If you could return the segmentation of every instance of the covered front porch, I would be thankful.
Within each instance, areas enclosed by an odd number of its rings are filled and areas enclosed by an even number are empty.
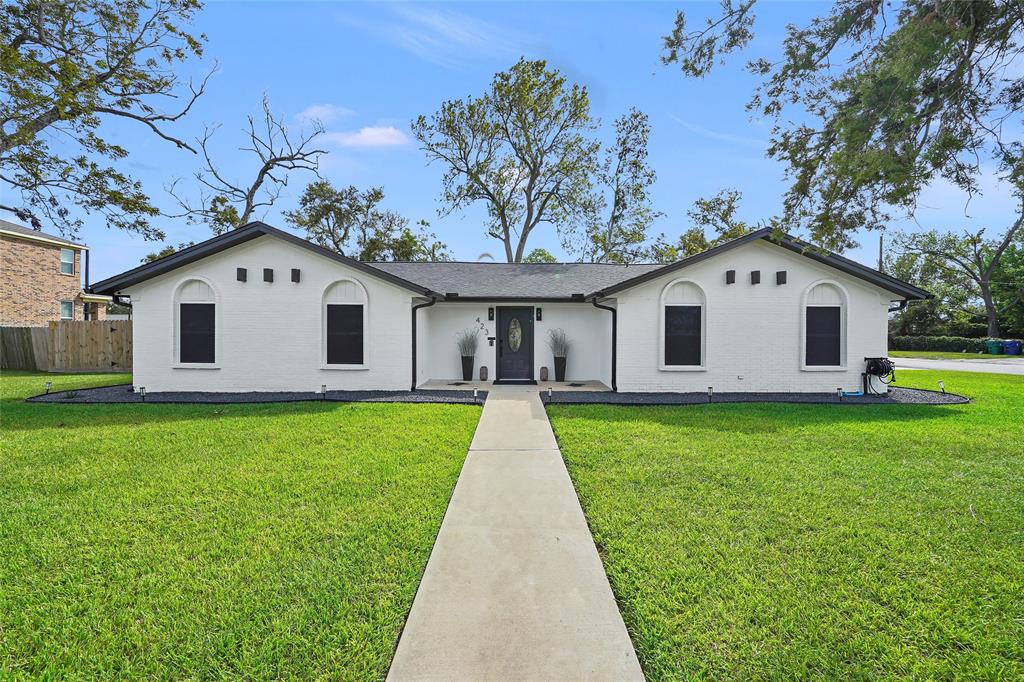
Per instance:
[[[595,307],[590,301],[572,301],[517,300],[499,301],[454,300],[421,305],[416,311],[416,388],[444,390],[490,389],[496,384],[520,382],[539,386],[538,390],[583,390],[610,391],[613,386],[612,357],[612,315],[609,310]],[[548,343],[550,332],[562,330],[569,342],[564,381],[556,381],[555,359]],[[462,355],[457,344],[459,334],[476,332],[477,346],[470,381],[463,380]]]

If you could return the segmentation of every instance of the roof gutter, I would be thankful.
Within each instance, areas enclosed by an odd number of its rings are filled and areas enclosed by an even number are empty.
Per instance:
[[[417,314],[418,310],[433,306],[437,301],[436,296],[431,296],[429,302],[413,305],[411,312],[411,340],[412,338],[411,358],[412,376],[411,391],[415,391],[417,382]]]
[[[612,338],[611,351],[611,387],[613,392],[617,392],[617,309],[609,306],[601,305],[597,302],[596,296],[591,300],[593,307],[611,312],[611,334]]]

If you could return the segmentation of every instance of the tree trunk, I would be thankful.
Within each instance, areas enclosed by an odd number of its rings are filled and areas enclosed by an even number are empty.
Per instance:
[[[987,336],[991,338],[999,338],[1000,334],[1000,329],[998,321],[998,312],[993,300],[988,280],[984,279],[980,284],[980,292],[985,306],[987,322]]]

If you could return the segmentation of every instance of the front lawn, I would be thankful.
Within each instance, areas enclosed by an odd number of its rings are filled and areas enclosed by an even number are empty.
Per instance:
[[[971,395],[973,403],[955,406],[726,404],[676,407],[548,406],[552,422],[645,672],[651,680],[809,678],[1022,679],[1024,669],[1024,377],[931,371],[900,373],[900,384],[934,388],[941,377],[949,390]]]
[[[129,381],[126,375],[66,376],[3,372],[0,420],[0,678],[257,679],[280,678],[370,680],[384,677],[478,419],[479,407],[446,405],[303,403],[255,405],[83,405],[25,404],[19,398],[41,392],[47,379],[56,390]]]

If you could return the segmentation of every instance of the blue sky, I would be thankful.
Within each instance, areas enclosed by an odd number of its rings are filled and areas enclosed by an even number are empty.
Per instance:
[[[188,119],[171,130],[190,139],[200,133],[204,124],[221,124],[213,147],[227,176],[247,182],[254,171],[240,151],[246,114],[256,113],[266,92],[275,110],[299,127],[304,112],[318,115],[329,129],[323,143],[330,152],[321,164],[322,175],[337,185],[384,186],[384,205],[415,221],[426,218],[459,260],[473,260],[486,251],[501,258],[500,243],[483,235],[481,206],[441,219],[437,214],[443,168],[429,165],[408,132],[413,117],[434,112],[443,100],[483,93],[495,72],[506,69],[521,56],[544,59],[590,91],[593,114],[602,121],[600,137],[610,141],[613,119],[635,105],[651,118],[650,162],[659,175],[653,193],[655,206],[667,215],[652,229],[674,237],[687,228],[686,211],[696,199],[730,186],[743,191],[742,216],[752,223],[778,213],[785,185],[781,165],[764,158],[769,123],[750,119],[743,107],[757,81],[743,71],[744,54],[703,81],[690,80],[660,62],[660,37],[670,30],[677,8],[685,8],[693,19],[716,12],[719,3],[494,3],[412,4],[210,2],[198,18],[197,29],[209,35],[203,62],[190,63],[183,74],[199,76],[216,60],[220,69]],[[924,227],[951,229],[974,226],[1000,229],[1009,223],[1013,202],[992,173],[982,180],[986,193],[965,208],[965,197],[940,184],[924,194],[917,220]],[[127,121],[109,126],[109,136],[132,150],[126,167],[168,211],[174,207],[162,188],[176,177],[188,178],[200,162]],[[157,245],[108,228],[89,218],[80,238],[93,247],[92,275],[94,281],[137,265]],[[786,23],[802,24],[829,6],[812,2],[779,3],[763,6],[751,54],[777,54]],[[311,175],[296,174],[278,204],[262,218],[271,224],[286,228],[279,211],[291,209]],[[187,226],[181,220],[159,219],[171,243],[209,238],[208,228]],[[566,259],[552,228],[533,234],[529,247],[544,247]],[[878,238],[866,235],[863,247],[846,254],[873,265]]]

